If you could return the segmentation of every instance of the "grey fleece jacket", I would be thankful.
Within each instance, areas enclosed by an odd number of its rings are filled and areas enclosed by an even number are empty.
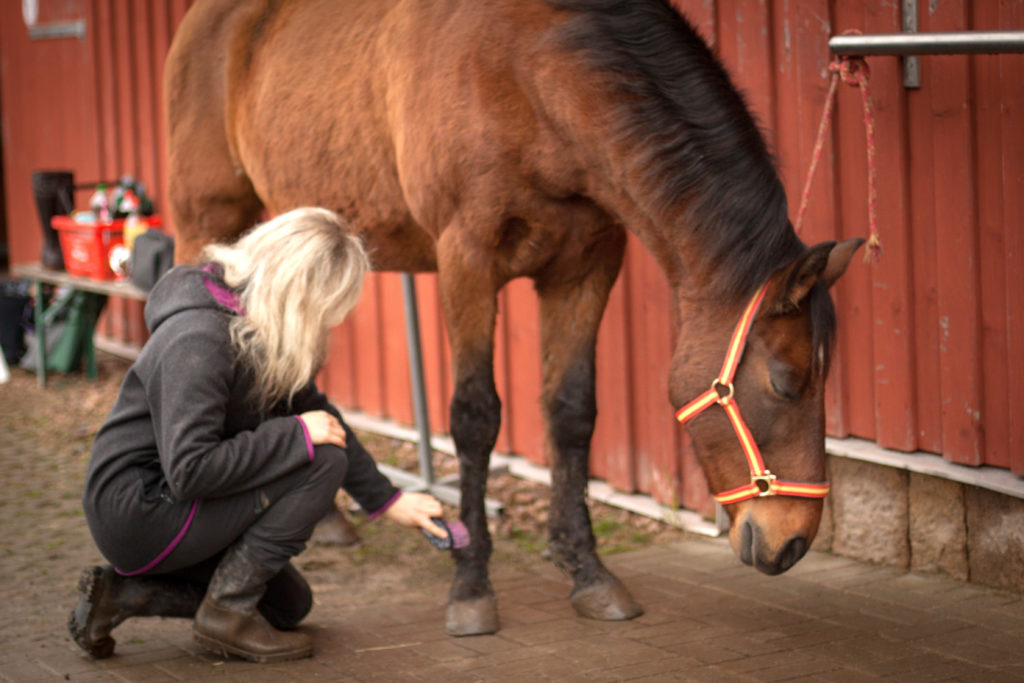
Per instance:
[[[130,573],[164,552],[183,528],[194,508],[192,501],[229,496],[256,489],[310,463],[315,454],[304,425],[296,416],[310,410],[326,410],[341,418],[312,381],[293,398],[291,408],[281,404],[263,414],[247,400],[253,383],[251,372],[237,361],[227,328],[231,317],[237,314],[224,299],[232,294],[218,276],[218,269],[178,266],[165,275],[153,289],[145,307],[145,319],[151,335],[133,366],[128,370],[114,406],[94,441],[83,497],[86,518],[99,550],[119,569]],[[346,425],[349,464],[343,488],[369,513],[381,512],[399,492],[377,469],[373,460]]]

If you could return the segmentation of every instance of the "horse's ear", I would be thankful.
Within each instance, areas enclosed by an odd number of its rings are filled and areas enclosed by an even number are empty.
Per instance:
[[[833,240],[812,246],[793,262],[775,275],[773,279],[778,283],[778,290],[774,297],[771,312],[775,314],[783,314],[798,309],[800,304],[823,275],[829,263],[831,253],[836,244]]]
[[[831,287],[844,273],[853,255],[857,250],[866,240],[862,238],[852,238],[839,243],[834,247],[829,255],[828,263],[822,274],[822,280],[826,287]]]
[[[780,283],[779,288],[773,299],[772,313],[781,314],[797,309],[815,285],[820,281],[827,287],[831,287],[845,271],[853,254],[866,241],[861,238],[853,238],[842,242],[826,241],[812,247],[774,277]]]

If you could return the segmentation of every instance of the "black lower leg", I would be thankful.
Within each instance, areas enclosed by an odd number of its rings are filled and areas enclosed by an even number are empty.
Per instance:
[[[552,557],[557,566],[572,576],[574,585],[571,601],[578,614],[593,619],[616,620],[629,619],[642,614],[642,610],[619,580],[604,567],[594,550],[596,546],[586,501],[589,449],[596,417],[593,346],[567,369],[553,394],[546,397],[550,439],[555,460],[552,475],[552,499],[549,521]]]
[[[456,569],[447,607],[446,628],[451,635],[462,636],[495,633],[498,629],[497,609],[488,573],[488,563],[492,550],[492,541],[488,530],[484,504],[490,455],[500,427],[500,401],[495,390],[489,355],[474,366],[476,372],[466,374],[457,384],[451,407],[451,430],[460,461],[460,516],[469,533],[470,541],[467,547],[453,550]]]
[[[589,450],[596,417],[596,408],[593,353],[592,348],[568,369],[557,388],[545,401],[551,448],[554,460],[552,471],[552,501],[549,516],[549,530],[552,558],[556,565],[579,581],[590,583],[602,569],[595,553],[595,543],[586,501]]]
[[[451,430],[460,462],[460,516],[469,533],[470,541],[469,546],[452,551],[457,564],[456,580],[452,590],[452,598],[458,600],[475,598],[492,592],[486,570],[492,550],[492,541],[488,530],[484,504],[490,456],[500,428],[500,416],[501,404],[494,385],[489,357],[486,362],[476,363],[479,370],[457,384],[451,404]]]

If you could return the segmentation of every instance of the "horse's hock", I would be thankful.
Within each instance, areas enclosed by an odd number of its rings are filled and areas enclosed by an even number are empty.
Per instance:
[[[830,456],[828,464],[832,489],[826,501],[825,513],[813,547],[854,559],[915,571],[944,574],[956,579],[1024,593],[1024,500],[982,487],[930,475],[844,457]]]

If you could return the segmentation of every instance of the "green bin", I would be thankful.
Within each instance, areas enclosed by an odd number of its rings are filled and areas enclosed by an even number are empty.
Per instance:
[[[59,294],[45,312],[46,370],[67,374],[81,368],[86,347],[94,334],[96,323],[107,299],[105,295],[75,290],[68,290]],[[38,350],[34,333],[29,336],[28,350],[21,362],[21,367],[36,372],[38,361]]]

